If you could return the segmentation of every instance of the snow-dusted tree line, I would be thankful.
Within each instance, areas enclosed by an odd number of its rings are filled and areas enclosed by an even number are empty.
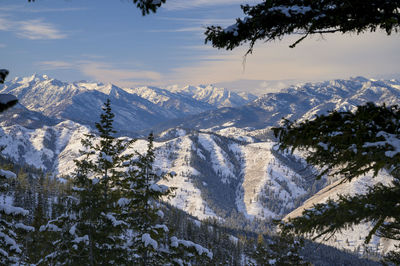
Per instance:
[[[13,198],[4,194],[0,209],[1,214],[0,225],[0,263],[5,265],[14,263],[48,265],[107,265],[111,264],[122,265],[178,265],[205,264],[212,259],[212,252],[198,244],[177,238],[163,221],[164,214],[159,203],[161,198],[171,196],[173,189],[155,183],[160,179],[172,177],[173,173],[160,174],[153,171],[152,166],[155,158],[152,133],[148,138],[148,148],[145,154],[127,152],[134,140],[114,137],[113,120],[114,115],[111,110],[110,101],[106,101],[100,122],[96,124],[100,139],[96,142],[94,134],[89,134],[82,141],[83,149],[80,158],[75,160],[76,169],[70,177],[71,187],[64,196],[58,195],[58,202],[62,207],[53,219],[44,219],[34,227],[22,224],[23,217],[28,215],[28,211],[12,205]],[[42,242],[42,246],[38,246],[34,256],[30,256],[24,249],[24,241],[28,241],[26,232],[30,232],[30,238],[35,237],[34,241]],[[1,170],[0,175],[5,179],[15,179],[16,175],[12,171]],[[2,181],[2,188],[7,189],[8,183]],[[38,260],[32,262],[33,257]]]

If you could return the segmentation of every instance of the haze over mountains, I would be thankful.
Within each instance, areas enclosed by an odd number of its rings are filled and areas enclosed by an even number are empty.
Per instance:
[[[232,92],[212,86],[195,86],[160,88],[151,87],[129,88],[120,88],[111,84],[88,82],[65,83],[45,76],[34,76],[14,79],[0,87],[0,93],[11,93],[19,98],[19,105],[1,114],[0,145],[6,145],[3,154],[19,163],[26,163],[57,175],[66,175],[74,169],[73,159],[77,158],[81,145],[80,141],[98,120],[102,105],[106,98],[110,98],[115,116],[115,127],[123,135],[134,136],[145,135],[152,130],[157,133],[156,144],[156,169],[160,171],[175,171],[178,175],[165,184],[177,187],[176,196],[168,202],[201,219],[211,217],[226,219],[239,216],[249,219],[258,218],[262,219],[281,218],[304,203],[323,187],[335,181],[327,178],[317,182],[314,177],[318,170],[306,164],[299,152],[293,155],[277,152],[270,128],[279,124],[283,116],[292,120],[312,119],[314,115],[325,113],[329,110],[352,110],[357,106],[371,101],[380,104],[392,105],[400,103],[400,82],[395,80],[374,80],[358,77],[347,80],[337,80],[295,85],[276,93],[268,93],[258,98],[250,94]],[[338,236],[333,245],[338,244],[354,250],[363,243],[346,235]],[[327,189],[319,199],[311,198],[312,202],[319,202],[339,192],[355,193],[355,187],[340,188],[336,192]],[[387,250],[390,244],[375,238],[373,245],[380,250]],[[146,140],[137,140],[133,148],[143,153],[146,148]],[[367,177],[359,181],[366,186],[373,181]],[[381,174],[380,179],[387,180],[387,176]],[[350,244],[343,245],[347,236]]]

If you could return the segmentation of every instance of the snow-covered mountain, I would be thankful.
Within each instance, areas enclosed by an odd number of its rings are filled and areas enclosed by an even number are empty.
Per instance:
[[[309,197],[322,187],[323,183],[315,181],[310,175],[310,171],[304,171],[307,165],[298,158],[277,153],[273,148],[274,143],[268,142],[249,143],[225,137],[212,133],[195,131],[188,133],[182,130],[180,136],[164,141],[159,141],[155,143],[157,158],[155,168],[162,171],[173,171],[178,174],[170,181],[163,181],[166,185],[177,187],[175,198],[171,199],[170,203],[201,219],[209,217],[227,217],[236,212],[242,213],[245,217],[272,218],[280,217],[299,206],[303,200]],[[66,175],[72,172],[75,166],[73,160],[79,157],[79,149],[82,149],[81,140],[91,129],[71,121],[64,121],[53,126],[45,126],[35,129],[29,129],[18,125],[2,126],[0,134],[0,145],[6,146],[2,153],[17,162],[28,164],[52,173],[58,176]],[[145,152],[148,143],[144,140],[137,140],[131,150]]]
[[[188,93],[184,90],[169,91],[165,89],[150,87],[123,89],[111,84],[105,84],[93,82],[79,82],[67,83],[45,76],[34,75],[30,77],[17,78],[4,84],[0,88],[0,93],[12,94],[18,97],[20,103],[29,110],[39,112],[46,116],[57,119],[68,119],[83,124],[93,126],[93,121],[97,121],[101,111],[101,107],[106,98],[110,98],[115,115],[115,125],[121,131],[135,132],[139,130],[147,129],[161,122],[175,118],[179,118],[228,105],[235,106],[248,103],[256,97],[251,95],[246,95],[242,97],[235,93],[231,93],[224,89],[218,89],[211,86]],[[203,97],[206,90],[207,97]]]
[[[188,96],[199,101],[208,103],[213,106],[218,108],[223,107],[235,107],[243,105],[247,103],[256,99],[256,96],[246,92],[237,93],[230,91],[224,88],[218,88],[211,85],[202,85],[198,86],[187,86],[183,87],[173,86],[167,87],[168,90],[172,92]]]
[[[380,180],[389,180],[384,174],[375,179],[365,178],[314,194],[331,181],[326,179],[316,182],[314,176],[316,170],[305,163],[300,154],[290,155],[276,152],[269,128],[278,125],[282,117],[304,120],[333,109],[352,110],[358,105],[371,101],[377,103],[396,104],[400,103],[400,80],[373,80],[360,77],[344,80],[337,80],[296,85],[277,93],[270,93],[244,105],[239,96],[210,86],[157,88],[149,87],[122,89],[112,85],[85,82],[65,83],[43,76],[33,76],[28,78],[16,79],[0,87],[0,93],[12,93],[19,98],[20,104],[1,114],[0,131],[0,145],[6,145],[3,154],[21,163],[26,163],[59,175],[70,174],[74,167],[73,159],[77,158],[83,136],[90,130],[87,125],[98,121],[102,103],[110,96],[115,117],[115,127],[120,132],[150,128],[159,132],[156,143],[156,168],[163,171],[175,171],[177,176],[165,183],[177,187],[175,198],[168,200],[172,204],[200,218],[215,217],[227,218],[239,214],[248,218],[273,218],[282,217],[298,207],[291,215],[295,214],[312,203],[321,202],[340,193],[359,193],[362,188]],[[362,233],[367,231],[369,225],[364,225],[338,235],[328,244],[353,250],[362,249]],[[372,242],[381,252],[391,248],[393,244],[378,238]],[[142,152],[146,151],[146,140],[137,140],[132,148]],[[252,96],[243,96],[244,101],[252,100]],[[161,121],[168,121],[160,126],[154,126]],[[308,199],[304,206],[299,206]]]
[[[0,118],[1,116],[1,125],[4,126],[19,125],[23,126],[27,128],[40,128],[44,126],[50,126],[55,125],[62,121],[59,119],[47,117],[40,112],[31,111],[22,105],[18,103],[12,108],[1,113]]]
[[[128,92],[139,96],[153,103],[154,104],[166,109],[173,113],[173,117],[172,115],[171,118],[175,118],[180,117],[184,114],[189,115],[196,114],[208,110],[215,108],[206,102],[199,101],[191,97],[184,94],[180,94],[174,93],[168,90],[155,87],[139,87],[137,88],[125,88],[124,90]]]
[[[302,119],[308,119],[317,114],[321,114],[333,109],[342,110],[352,110],[358,105],[368,102],[374,102],[380,104],[385,103],[388,105],[398,104],[400,96],[400,81],[394,80],[378,80],[368,79],[361,77],[357,77],[346,80],[334,80],[315,83],[310,83],[295,85],[276,93],[268,93],[254,101],[242,106],[234,108],[230,107],[222,108],[175,120],[167,121],[159,127],[160,131],[173,127],[179,126],[185,128],[190,128],[203,129],[214,128],[217,130],[224,128],[231,127],[243,128],[248,127],[259,129],[278,125],[283,117],[293,120]]]

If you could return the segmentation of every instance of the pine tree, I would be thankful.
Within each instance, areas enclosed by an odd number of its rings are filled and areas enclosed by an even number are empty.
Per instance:
[[[115,132],[112,125],[114,115],[111,110],[111,105],[108,99],[103,107],[100,122],[95,124],[101,139],[96,143],[94,134],[88,134],[82,141],[83,148],[80,159],[75,160],[76,169],[72,177],[73,179],[72,195],[67,197],[67,211],[40,229],[44,231],[54,231],[59,233],[59,240],[55,242],[54,251],[44,259],[42,263],[50,263],[58,265],[77,265],[81,264],[92,265],[124,264],[127,255],[123,247],[123,241],[122,234],[125,223],[116,219],[118,212],[117,204],[120,194],[118,188],[118,183],[124,171],[118,170],[131,155],[120,155],[124,150],[132,144],[133,140],[118,139],[113,136]]]
[[[148,148],[145,154],[136,153],[137,157],[136,160],[132,160],[127,171],[128,174],[126,178],[122,180],[122,194],[124,197],[118,202],[122,209],[120,219],[129,224],[130,234],[128,234],[128,244],[132,253],[130,256],[134,265],[164,265],[169,264],[190,265],[195,262],[208,261],[212,255],[209,251],[201,246],[190,241],[182,240],[172,235],[167,225],[163,222],[164,214],[161,208],[160,202],[163,198],[172,196],[173,189],[166,186],[157,184],[158,181],[174,176],[174,173],[158,174],[153,170],[153,164],[155,159],[154,146],[154,138],[151,133],[148,138]]]
[[[292,234],[290,234],[286,231],[278,235],[271,235],[266,241],[264,235],[259,234],[257,240],[257,245],[256,249],[254,253],[254,257],[258,265],[275,265],[279,266],[290,265],[310,265],[310,263],[304,261],[302,257],[299,254],[300,249],[302,248],[303,244],[301,239],[297,238]]]
[[[19,257],[22,252],[20,243],[18,243],[18,231],[34,231],[33,227],[27,226],[21,222],[22,218],[28,215],[28,211],[22,208],[13,206],[6,201],[5,194],[0,195],[2,198],[0,202],[0,263],[4,265],[15,263],[21,259]],[[15,105],[18,101],[15,96],[8,94],[0,94],[0,113]],[[5,193],[8,189],[7,179],[15,179],[16,175],[10,171],[0,169],[0,192]],[[5,69],[0,69],[0,84],[4,83],[5,79],[9,73],[9,71]]]
[[[286,120],[284,127],[274,129],[281,144],[280,149],[298,149],[308,151],[307,162],[318,166],[322,169],[321,176],[325,174],[339,175],[343,177],[342,182],[350,181],[369,172],[375,176],[381,171],[385,171],[394,177],[390,185],[378,184],[368,189],[367,194],[354,196],[340,195],[338,200],[329,200],[325,203],[315,205],[311,208],[303,211],[301,216],[289,219],[289,224],[294,232],[302,234],[312,233],[316,238],[325,236],[329,237],[344,228],[350,228],[354,225],[370,221],[372,227],[364,243],[370,242],[373,235],[395,240],[400,240],[400,210],[399,206],[400,188],[400,111],[397,106],[377,106],[371,102],[363,106],[359,106],[355,112],[344,112],[334,111],[327,115],[318,116],[316,119],[296,124]],[[390,260],[400,265],[399,254],[398,249],[390,254]]]
[[[267,265],[268,262],[269,264],[269,252],[266,246],[265,242],[264,237],[262,234],[258,234],[257,239],[257,244],[256,249],[253,256],[258,265]]]
[[[19,241],[23,232],[25,234],[34,230],[34,228],[26,225],[22,222],[23,218],[27,216],[29,212],[21,207],[13,207],[8,201],[5,194],[1,194],[0,197],[0,265],[6,265],[15,264],[21,261],[21,256],[23,253],[23,244]],[[15,179],[16,175],[11,171],[0,169],[0,192],[5,193],[9,188],[7,181],[10,179]]]
[[[297,0],[288,1],[286,0],[265,0],[260,3],[255,5],[246,4],[241,6],[244,14],[244,18],[237,18],[236,23],[228,27],[224,28],[220,26],[208,26],[205,33],[206,37],[206,42],[211,42],[213,47],[231,50],[246,43],[251,44],[247,53],[251,53],[254,46],[257,41],[262,41],[267,42],[281,39],[286,36],[295,33],[303,35],[302,37],[290,46],[292,48],[307,37],[315,34],[322,34],[339,32],[342,33],[354,33],[358,34],[366,32],[373,32],[378,29],[382,29],[389,35],[394,32],[398,32],[400,28],[400,1],[396,0],[387,1],[383,0],[350,0],[346,1],[332,0],[328,1],[318,0],[313,1]],[[143,15],[155,12],[166,0],[155,1],[148,0],[133,0],[142,11]]]
[[[96,124],[100,139],[96,142],[96,136],[92,134],[87,135],[82,144],[85,149],[81,153],[80,159],[75,160],[76,169],[72,177],[72,193],[65,199],[66,205],[66,211],[40,228],[42,232],[53,232],[57,234],[58,240],[54,241],[54,250],[37,264],[72,265],[84,264],[89,265],[159,265],[172,264],[187,265],[208,261],[213,254],[201,246],[190,241],[182,240],[172,236],[166,224],[162,222],[163,215],[160,202],[162,197],[170,196],[173,189],[155,183],[166,176],[173,177],[171,173],[161,176],[154,172],[153,165],[155,158],[153,143],[153,134],[149,136],[147,154],[129,153],[133,141],[126,138],[114,138],[115,131],[112,126],[113,116],[109,99],[105,104],[100,122]]]
[[[50,177],[44,177],[44,175],[41,175],[36,185],[36,191],[35,193],[37,200],[33,209],[33,215],[31,225],[35,230],[29,234],[25,236],[26,263],[30,264],[34,264],[41,260],[47,253],[50,248],[51,250],[51,243],[57,239],[55,239],[56,235],[51,232],[41,232],[40,229],[42,226],[47,224],[48,220],[48,214],[50,207],[48,204],[48,195],[47,188],[43,183]]]
[[[245,18],[237,18],[236,23],[226,28],[218,26],[211,26],[207,27],[206,36],[206,42],[211,42],[214,47],[230,50],[249,42],[249,48],[248,53],[251,53],[254,46],[257,41],[261,41],[268,42],[276,40],[280,40],[284,37],[295,33],[304,35],[290,46],[292,48],[310,35],[332,33],[338,32],[343,33],[354,33],[358,34],[366,32],[373,32],[378,29],[382,29],[389,35],[394,32],[398,32],[400,28],[400,16],[398,9],[400,6],[400,1],[353,0],[347,1],[332,0],[328,1],[319,0],[313,1],[295,0],[291,1],[281,0],[265,0],[258,4],[254,5],[241,5]]]

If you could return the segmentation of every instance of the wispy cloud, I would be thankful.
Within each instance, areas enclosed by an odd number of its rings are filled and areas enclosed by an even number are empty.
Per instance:
[[[41,19],[37,19],[21,21],[15,21],[3,16],[4,17],[0,17],[0,31],[7,31],[14,32],[18,37],[33,40],[58,39],[63,39],[67,37],[67,34],[63,33],[54,25],[50,23],[45,22]]]
[[[99,62],[84,62],[80,67],[80,69],[84,74],[93,78],[97,80],[100,80],[104,82],[111,82],[115,83],[139,81],[143,81],[147,80],[154,81],[161,79],[161,74],[157,72],[153,71],[140,70],[132,69],[121,69],[115,67],[111,64]]]
[[[174,33],[185,32],[192,32],[199,33],[203,34],[206,30],[207,26],[214,25],[226,26],[231,25],[234,21],[234,19],[229,19],[207,18],[202,18],[168,17],[157,17],[158,19],[170,21],[175,21],[181,25],[181,27],[162,29],[149,30],[149,32],[170,32]]]
[[[172,29],[167,29],[153,30],[149,30],[149,32],[176,32],[174,33],[181,32],[204,32],[205,30],[205,28],[204,27],[196,26],[198,27],[195,26],[191,27],[187,27]]]
[[[106,57],[104,55],[88,54],[82,54],[78,56],[80,57],[78,58],[84,58],[90,60],[96,60],[101,59]]]
[[[14,12],[29,13],[46,13],[61,12],[65,12],[84,11],[88,9],[88,8],[83,7],[75,8],[42,8],[44,7],[37,8],[33,5],[28,7],[21,5],[13,5],[15,6],[0,7],[0,11]]]
[[[20,10],[22,6],[18,5],[15,5],[11,6],[2,6],[0,7],[0,11],[15,11]]]
[[[0,48],[5,48],[7,46],[5,44],[1,43],[0,44]]]
[[[63,39],[67,37],[67,35],[59,31],[54,25],[47,23],[46,23],[39,19],[34,19],[36,20],[31,20],[19,22],[17,23],[18,25],[17,35],[20,37],[29,39],[33,40],[46,39]]]
[[[175,21],[190,22],[196,24],[206,25],[211,24],[231,24],[232,20],[232,19],[211,18],[197,18],[177,17],[170,17],[160,16],[155,18],[158,18],[156,19]]]
[[[43,61],[38,63],[42,70],[47,70],[64,69],[73,69],[75,65],[69,62],[61,61]]]
[[[0,16],[0,30],[3,31],[8,31],[12,29],[14,25],[14,23],[5,18]]]
[[[85,11],[89,9],[84,7],[83,7],[81,8],[50,8],[30,9],[24,9],[23,12],[32,13],[45,13],[62,12],[70,12],[81,11]]]

